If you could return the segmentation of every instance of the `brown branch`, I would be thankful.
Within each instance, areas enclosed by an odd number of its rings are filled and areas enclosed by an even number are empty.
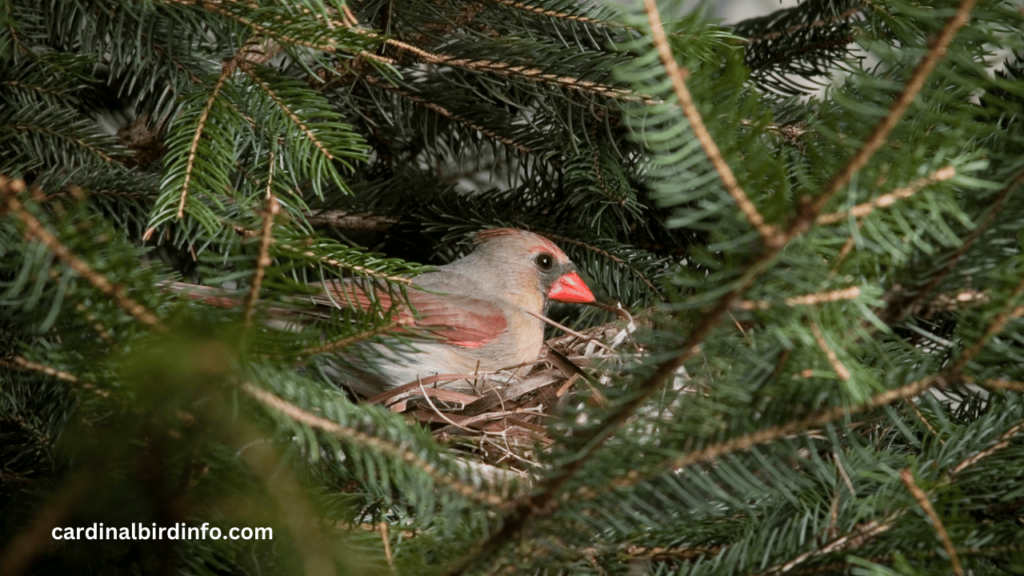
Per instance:
[[[861,293],[861,289],[856,286],[846,288],[832,291],[808,294],[789,298],[784,300],[785,305],[792,307],[804,305],[813,305],[844,300],[849,300],[858,298]],[[755,301],[749,300],[743,300],[733,304],[734,308],[747,311],[756,310],[763,310],[770,309],[772,305],[770,302],[762,300]]]
[[[254,272],[249,291],[244,302],[244,322],[246,327],[251,326],[253,313],[265,273],[267,267],[273,263],[268,250],[273,240],[273,225],[275,216],[280,212],[280,207],[272,191],[274,168],[274,154],[271,150],[267,188],[267,196],[266,207],[262,214],[262,231],[256,268]]]
[[[927,494],[915,483],[912,472],[907,468],[900,472],[900,478],[919,505],[932,522],[933,527],[943,546],[952,564],[953,573],[957,576],[963,576],[964,572],[954,545],[940,518],[928,498]]]
[[[16,355],[5,359],[0,359],[0,366],[4,366],[15,369],[19,369],[39,372],[52,377],[69,383],[73,385],[92,392],[104,398],[109,398],[110,394],[108,391],[98,388],[94,384],[82,381],[76,376],[65,371],[58,370],[49,366],[28,360],[21,356]]]
[[[775,227],[766,223],[763,217],[741,187],[704,124],[685,82],[688,71],[679,68],[667,39],[655,0],[644,0],[644,5],[651,28],[652,40],[657,49],[661,60],[672,82],[679,104],[693,131],[728,192],[751,224],[768,244],[778,243],[784,240]]]
[[[648,105],[660,104],[661,100],[651,96],[578,78],[547,73],[542,70],[523,65],[517,65],[506,62],[492,60],[460,58],[443,54],[435,54],[397,39],[389,38],[384,41],[388,45],[410,53],[425,62],[436,65],[444,65],[479,72],[487,72],[500,75],[520,77],[525,79],[559,86],[622,101],[642,103]],[[372,37],[377,35],[355,28],[354,31],[363,32]]]
[[[885,194],[870,202],[859,204],[848,210],[841,211],[820,215],[815,222],[820,225],[831,224],[846,220],[851,217],[858,218],[867,216],[877,208],[882,208],[890,206],[896,202],[896,200],[909,198],[919,191],[932,184],[952,178],[956,173],[952,166],[947,166],[926,177],[918,180],[905,187],[895,189],[891,193]]]
[[[950,471],[950,476],[954,476],[958,474],[963,470],[990,456],[994,453],[1005,448],[1009,445],[1011,439],[1022,431],[1024,431],[1024,421],[1012,427],[1000,436],[996,444],[962,461]]]
[[[819,347],[825,353],[827,358],[840,380],[846,381],[850,379],[851,375],[848,369],[842,364],[834,350],[827,343],[817,323],[812,320],[810,324],[813,335]]]
[[[838,15],[814,21],[809,23],[790,26],[784,31],[778,31],[758,36],[747,37],[746,42],[751,44],[767,40],[772,40],[788,34],[792,34],[804,29],[823,27],[841,20],[846,20],[860,12],[860,7],[854,7]]]
[[[20,180],[8,180],[0,175],[0,196],[6,203],[8,211],[23,222],[26,228],[25,235],[30,238],[34,238],[42,243],[62,261],[104,294],[112,299],[123,309],[142,323],[161,331],[166,329],[153,313],[126,295],[123,286],[113,284],[102,275],[92,269],[83,261],[77,257],[43,226],[31,213],[27,211],[16,197],[24,188],[24,182]]]
[[[313,226],[330,226],[350,230],[381,231],[387,231],[400,221],[400,216],[381,215],[368,212],[357,213],[340,210],[316,210],[304,214],[308,223]]]
[[[315,429],[329,433],[365,447],[371,448],[420,469],[437,484],[450,487],[465,498],[493,506],[504,506],[506,501],[501,497],[487,493],[479,487],[466,485],[452,478],[450,473],[438,469],[432,464],[423,459],[411,449],[403,446],[398,446],[354,428],[345,426],[304,410],[271,393],[246,382],[240,387],[244,392],[261,403],[294,420]]]
[[[937,37],[932,40],[930,48],[918,65],[904,89],[891,106],[887,115],[873,130],[856,154],[847,163],[839,173],[835,175],[820,195],[810,203],[814,213],[820,213],[835,194],[849,183],[855,173],[865,166],[874,153],[882,146],[893,129],[914,100],[938,62],[945,54],[947,48],[961,27],[966,24],[976,0],[962,0],[955,14],[945,25]]]

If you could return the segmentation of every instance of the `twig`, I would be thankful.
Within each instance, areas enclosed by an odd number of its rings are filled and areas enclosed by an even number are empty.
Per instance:
[[[144,324],[160,331],[167,330],[152,312],[126,295],[123,286],[113,284],[105,277],[92,269],[83,261],[78,258],[41,224],[31,213],[27,211],[16,197],[24,188],[24,182],[20,180],[8,180],[0,175],[0,196],[6,203],[9,212],[18,218],[25,224],[27,237],[34,238],[41,242],[62,261],[104,294],[114,300],[118,305],[132,316]]]
[[[13,356],[8,359],[0,359],[0,366],[5,366],[13,368],[39,372],[66,382],[79,386],[83,389],[88,390],[104,398],[109,398],[110,394],[108,391],[98,388],[94,384],[82,381],[76,376],[70,373],[63,371],[35,362],[30,361],[21,356]]]
[[[401,217],[368,213],[356,213],[339,210],[316,210],[304,214],[308,223],[313,226],[332,226],[338,228],[350,230],[385,231],[391,228],[400,221]]]
[[[819,347],[825,353],[828,360],[839,378],[844,381],[849,380],[851,375],[848,369],[842,364],[834,350],[827,343],[817,323],[812,320],[810,324],[813,335]]]
[[[303,133],[328,160],[334,160],[334,156],[305,123],[287,105],[272,89],[269,84],[263,81],[256,73],[251,64],[243,60],[239,66],[243,72],[249,76]]]
[[[959,557],[951,539],[940,518],[928,498],[927,494],[916,485],[910,469],[906,468],[899,473],[901,479],[911,494],[925,513],[931,520],[937,535],[941,541],[952,564],[953,573],[957,576],[963,576],[964,572]]]
[[[540,314],[537,314],[529,310],[523,309],[523,311],[532,316],[539,319],[544,322],[574,336],[584,341],[592,342],[597,346],[602,348],[610,352],[614,352],[614,349],[594,338],[588,337]]]
[[[644,0],[644,5],[651,28],[652,40],[657,49],[661,60],[672,83],[681,108],[712,165],[718,173],[723,184],[738,206],[766,243],[772,244],[784,241],[776,228],[766,223],[763,217],[741,187],[710,134],[707,130],[685,83],[685,78],[688,74],[687,70],[679,68],[676,62],[663,27],[657,5],[656,0]]]
[[[918,180],[905,187],[896,189],[875,199],[870,202],[859,204],[850,209],[821,215],[817,219],[817,225],[831,224],[843,221],[851,217],[860,218],[868,215],[878,208],[883,208],[894,204],[896,200],[909,198],[919,191],[932,184],[952,178],[957,173],[951,165],[940,169],[927,177]]]
[[[858,151],[829,183],[824,190],[811,204],[813,212],[820,213],[835,194],[849,183],[855,173],[860,170],[883,144],[902,116],[914,100],[938,62],[945,54],[947,48],[961,27],[966,24],[976,0],[962,0],[955,14],[945,25],[937,37],[932,40],[930,48],[918,65],[904,89],[891,106],[885,118],[876,126]]]
[[[382,520],[378,525],[383,544],[386,560],[389,568],[392,573],[394,573],[394,564],[390,544],[388,532],[388,524]]]
[[[266,207],[262,214],[262,225],[261,238],[256,268],[254,272],[249,291],[244,301],[244,322],[246,327],[251,326],[253,313],[265,273],[267,267],[273,264],[269,254],[269,249],[272,242],[273,225],[275,216],[280,212],[280,207],[272,191],[272,187],[274,171],[274,155],[272,150],[270,156],[270,164],[267,185],[267,196]]]
[[[632,30],[632,28],[623,24],[596,19],[585,16],[563,13],[557,11],[531,5],[513,0],[491,0],[494,2],[515,9],[553,18],[599,26],[627,29]]]
[[[237,53],[235,57],[223,63],[222,71],[209,96],[197,122],[189,152],[185,172],[185,177],[182,187],[177,215],[178,220],[183,218],[189,184],[191,180],[194,164],[197,154],[198,146],[211,110],[225,82],[235,70],[241,53]],[[150,228],[144,235],[143,239],[147,240],[154,229]]]
[[[450,472],[442,471],[422,458],[407,446],[398,446],[354,428],[342,425],[304,410],[269,392],[248,383],[243,383],[241,390],[261,403],[287,416],[312,428],[330,433],[366,447],[372,448],[420,469],[437,484],[448,486],[466,498],[494,506],[501,506],[505,504],[504,498],[488,493],[478,487],[466,485],[452,478]]]
[[[1024,421],[1012,427],[1000,436],[998,441],[995,445],[976,454],[960,462],[950,473],[951,476],[955,476],[968,467],[972,466],[979,461],[1008,446],[1012,438],[1024,430]]]
[[[911,400],[906,403],[931,434],[937,439],[940,444],[944,445],[945,441],[940,437],[938,433],[925,417],[913,400]]]
[[[792,307],[804,305],[814,305],[831,302],[854,299],[858,298],[861,293],[861,289],[855,285],[847,288],[831,291],[808,294],[789,298],[784,300],[785,305]],[[734,304],[733,307],[742,310],[766,310],[771,308],[771,302],[762,300],[755,301],[751,300],[743,300]]]

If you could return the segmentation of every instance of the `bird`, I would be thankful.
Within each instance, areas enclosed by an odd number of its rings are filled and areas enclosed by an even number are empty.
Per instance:
[[[348,359],[348,366],[337,370],[347,387],[367,397],[435,375],[469,374],[503,372],[508,376],[521,375],[540,354],[544,339],[544,324],[540,317],[545,315],[551,302],[590,303],[596,300],[569,258],[557,245],[542,236],[521,229],[502,228],[479,231],[473,237],[475,247],[469,254],[414,278],[415,288],[406,292],[410,309],[403,302],[394,306],[388,295],[377,293],[353,281],[333,281],[326,284],[323,293],[312,297],[317,305],[369,309],[375,299],[380,310],[411,323],[409,333],[421,336],[412,339],[410,348],[395,350],[393,344],[373,343],[363,348],[369,352],[362,360]],[[465,390],[472,387],[468,379],[442,381],[438,386],[453,390]]]
[[[436,375],[504,374],[505,379],[522,375],[540,355],[544,339],[544,323],[540,317],[545,316],[551,302],[592,303],[596,299],[566,254],[553,242],[537,234],[520,229],[502,228],[479,231],[473,235],[474,249],[461,258],[409,279],[412,285],[401,299],[377,286],[353,279],[324,281],[319,291],[309,295],[315,308],[304,313],[313,316],[330,317],[330,309],[352,309],[389,316],[400,325],[396,331],[403,337],[365,342],[324,359],[322,364],[337,383],[366,398]],[[226,298],[220,290],[169,281],[164,287],[215,306],[232,307],[240,304],[237,298]],[[473,383],[468,379],[450,379],[435,385],[454,391],[470,391]]]

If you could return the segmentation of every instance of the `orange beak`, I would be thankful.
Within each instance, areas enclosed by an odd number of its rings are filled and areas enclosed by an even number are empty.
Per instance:
[[[589,289],[575,271],[561,276],[552,286],[547,296],[553,300],[572,303],[583,303],[594,302],[595,298]]]

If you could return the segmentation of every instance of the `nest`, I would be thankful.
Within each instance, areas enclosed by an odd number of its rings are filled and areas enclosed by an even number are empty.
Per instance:
[[[547,340],[541,356],[523,377],[510,378],[506,372],[438,375],[400,386],[368,399],[368,403],[379,404],[429,428],[435,438],[466,454],[469,459],[489,467],[499,465],[524,475],[536,468],[536,452],[553,444],[545,423],[563,411],[579,387],[589,389],[592,399],[602,402],[599,386],[610,381],[610,374],[598,374],[597,385],[582,369],[592,367],[606,370],[612,366],[606,360],[622,357],[617,349],[632,346],[637,353],[641,350],[630,337],[637,327],[633,318],[621,311],[624,320],[598,326],[579,332],[572,332]],[[445,383],[458,380],[471,381],[474,393],[458,392],[443,388]]]

